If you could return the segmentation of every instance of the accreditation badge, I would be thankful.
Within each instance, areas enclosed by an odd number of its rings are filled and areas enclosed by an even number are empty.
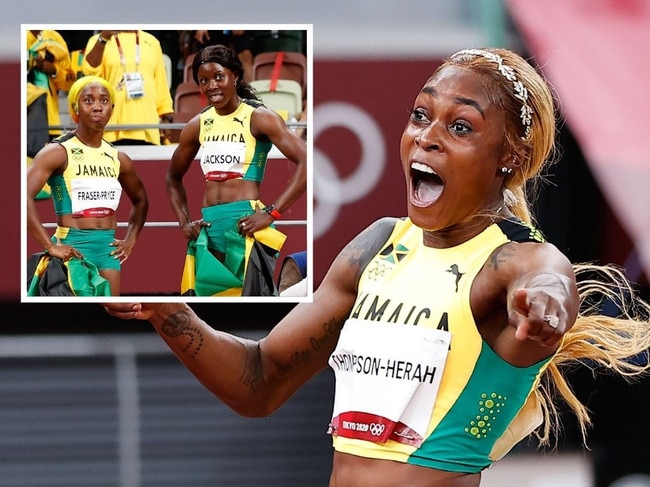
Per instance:
[[[123,79],[127,92],[128,98],[133,99],[139,98],[144,96],[144,82],[142,74],[139,72],[132,72],[130,73],[125,73]]]

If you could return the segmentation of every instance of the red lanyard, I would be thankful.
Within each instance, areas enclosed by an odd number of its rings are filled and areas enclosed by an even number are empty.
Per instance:
[[[118,33],[114,36],[120,57],[120,61],[124,69],[126,65],[126,60],[121,44],[119,40]],[[136,72],[140,63],[140,50],[139,35],[139,31],[135,31],[136,39],[136,58],[135,56]]]

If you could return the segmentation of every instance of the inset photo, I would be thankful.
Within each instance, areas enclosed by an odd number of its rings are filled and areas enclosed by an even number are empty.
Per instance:
[[[23,107],[22,126],[22,248],[21,302],[81,301],[171,301],[296,302],[312,300],[312,186],[313,135],[312,124],[312,25],[22,25]]]

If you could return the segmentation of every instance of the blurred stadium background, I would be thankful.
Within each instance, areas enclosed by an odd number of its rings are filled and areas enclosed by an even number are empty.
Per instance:
[[[99,20],[86,2],[70,1],[64,7],[37,0],[21,8],[6,9],[0,21],[0,68],[4,113],[2,117],[4,186],[0,196],[5,213],[0,287],[0,486],[21,487],[64,486],[194,486],[213,485],[327,486],[331,455],[326,428],[331,406],[332,378],[329,371],[319,375],[272,418],[251,421],[237,417],[202,389],[144,323],[114,321],[95,304],[20,304],[21,170],[20,134],[22,75],[20,63],[21,24],[55,25],[72,23],[166,25],[169,30],[200,23],[313,24],[312,116],[314,149],[313,208],[313,280],[316,287],[335,254],[359,230],[381,215],[403,215],[404,207],[397,143],[413,97],[442,58],[458,49],[492,44],[512,48],[536,60],[557,90],[567,120],[557,128],[564,158],[553,168],[537,202],[539,224],[549,238],[575,261],[613,262],[623,266],[647,298],[650,263],[650,165],[644,119],[650,104],[643,82],[648,79],[650,64],[644,52],[650,41],[650,2],[643,0],[506,0],[414,1],[361,0],[299,3],[252,1],[219,5],[178,3],[169,0],[113,1]],[[568,415],[558,451],[541,455],[526,443],[485,473],[483,486],[648,487],[650,390],[648,380],[630,386],[605,375],[594,378],[587,369],[571,371],[573,386],[593,413],[595,425],[584,450],[574,423]],[[195,305],[196,311],[211,324],[247,336],[260,336],[292,307],[291,303]]]

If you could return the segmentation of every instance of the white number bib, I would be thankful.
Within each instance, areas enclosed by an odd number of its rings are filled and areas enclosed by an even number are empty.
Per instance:
[[[233,174],[240,178],[243,175],[246,152],[246,147],[245,143],[238,142],[218,141],[211,141],[203,144],[200,159],[201,167],[206,178],[215,173],[225,175],[230,173],[230,177],[224,177],[221,179],[229,179]]]
[[[336,391],[330,432],[335,435],[381,443],[390,439],[418,447],[423,441],[440,385],[451,337],[449,332],[416,326],[349,319],[344,325],[336,348],[328,361],[336,376]]]
[[[97,208],[108,208],[114,211],[117,210],[122,191],[122,187],[117,179],[103,178],[95,178],[86,177],[71,180],[71,201],[73,214],[81,213],[87,210]]]

